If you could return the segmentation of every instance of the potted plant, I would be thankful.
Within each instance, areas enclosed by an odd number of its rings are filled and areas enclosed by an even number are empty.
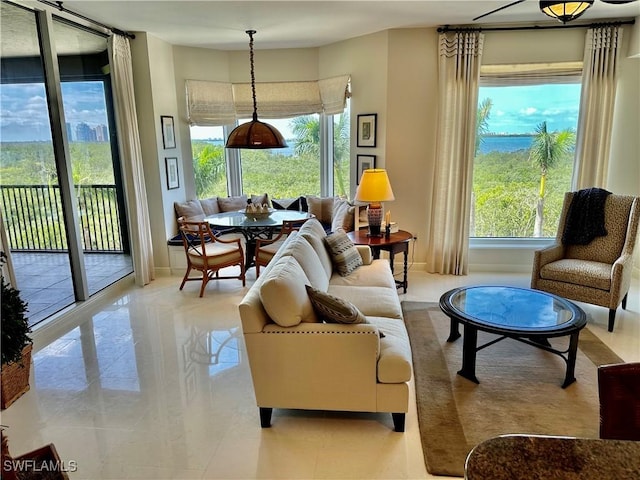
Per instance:
[[[29,378],[31,361],[32,341],[29,335],[31,331],[26,317],[27,305],[20,297],[20,292],[6,282],[3,271],[0,275],[1,285],[1,320],[0,324],[1,334],[1,369],[0,373],[1,393],[1,408],[5,409],[29,389]],[[0,266],[4,266],[6,259],[5,252],[0,252]]]

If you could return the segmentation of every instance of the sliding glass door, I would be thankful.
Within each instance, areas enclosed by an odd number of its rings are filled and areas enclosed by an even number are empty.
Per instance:
[[[132,271],[115,128],[113,120],[106,37],[50,15],[37,12],[2,1],[0,92],[0,203],[12,262],[18,288],[29,307],[29,320],[32,326],[66,307],[89,297]]]

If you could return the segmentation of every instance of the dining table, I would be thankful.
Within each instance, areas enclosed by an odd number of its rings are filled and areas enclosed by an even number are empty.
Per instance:
[[[260,238],[271,239],[273,235],[281,230],[284,221],[303,221],[314,217],[314,215],[304,211],[270,209],[268,215],[258,216],[247,214],[245,210],[240,210],[220,213],[207,216],[204,220],[208,222],[214,230],[222,230],[226,233],[235,232],[239,232],[244,236],[245,242],[245,269],[254,266],[254,261],[256,240]]]

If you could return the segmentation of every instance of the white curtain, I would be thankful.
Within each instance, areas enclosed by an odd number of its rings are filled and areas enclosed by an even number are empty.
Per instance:
[[[479,77],[483,40],[483,35],[479,32],[449,32],[439,35],[439,77],[438,128],[436,139],[435,174],[431,208],[431,222],[428,238],[427,270],[433,273],[465,275],[468,269],[468,250],[473,166]]]
[[[576,161],[572,182],[572,188],[579,189],[594,187],[606,188],[611,140],[611,131],[618,73],[619,54],[622,43],[622,27],[613,25],[591,28],[587,31],[585,47],[582,88],[580,103],[580,112],[576,142]]]
[[[127,37],[115,34],[110,37],[109,47],[114,103],[121,161],[123,172],[125,192],[128,208],[128,222],[136,284],[140,286],[144,286],[154,279],[154,268],[150,221],[148,209],[148,203],[144,179],[144,175],[135,101],[130,45]]]
[[[288,118],[316,113],[335,114],[343,112],[349,95],[350,75],[343,75],[315,81],[277,82],[269,82],[255,83],[258,117],[267,119]],[[191,125],[208,126],[228,125],[239,119],[250,118],[253,112],[253,103],[251,83],[230,83],[190,80],[187,80],[186,85],[188,118]]]

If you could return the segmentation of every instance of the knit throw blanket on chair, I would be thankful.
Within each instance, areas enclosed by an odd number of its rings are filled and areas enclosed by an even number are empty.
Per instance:
[[[598,188],[590,188],[577,191],[573,197],[567,213],[567,218],[562,238],[562,243],[566,245],[586,245],[591,242],[595,237],[608,235],[605,226],[605,204],[607,196],[611,194],[611,192]]]

